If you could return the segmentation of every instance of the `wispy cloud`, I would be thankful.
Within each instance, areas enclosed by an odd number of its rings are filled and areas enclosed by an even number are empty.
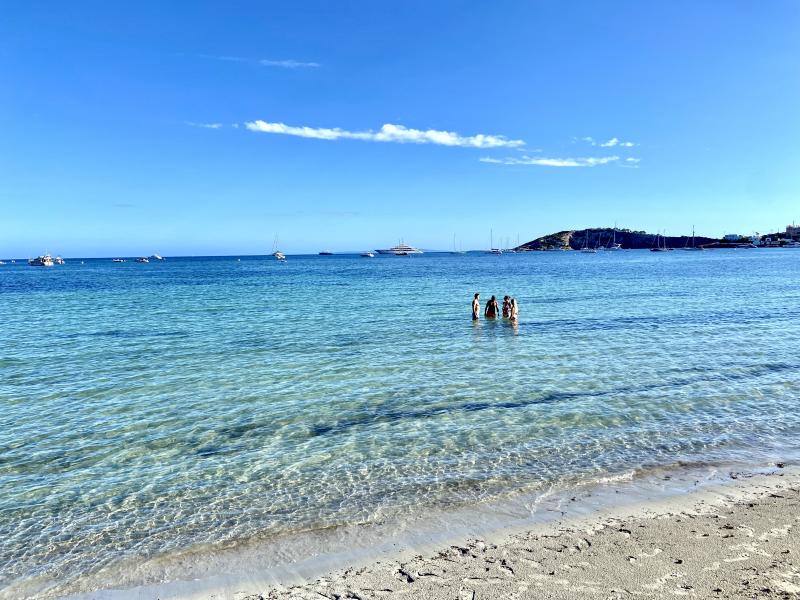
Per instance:
[[[292,60],[294,59],[278,60],[262,59],[257,62],[263,66],[279,67],[292,69],[303,68],[319,68],[321,65],[315,62],[307,62]]]
[[[500,159],[489,157],[484,157],[479,159],[481,162],[494,164],[511,165],[541,166],[548,167],[592,167],[606,164],[621,160],[619,156],[601,157],[554,158],[540,157],[533,157],[525,155],[521,157],[508,157]]]
[[[220,61],[246,63],[268,67],[272,67],[292,69],[309,68],[318,68],[322,65],[316,62],[306,61],[301,61],[293,59],[254,59],[243,57],[228,55],[219,56],[209,55],[200,55],[201,57]]]
[[[339,128],[317,128],[305,126],[290,126],[283,123],[272,123],[261,120],[244,123],[248,130],[256,132],[279,134],[317,139],[330,140],[348,139],[378,142],[408,143],[480,148],[494,148],[503,147],[512,148],[524,146],[525,142],[521,140],[513,140],[501,135],[478,134],[470,136],[463,136],[454,132],[435,130],[420,130],[392,124],[385,124],[377,131],[350,131]]]
[[[639,168],[639,164],[642,159],[630,157],[624,160],[624,162],[620,163],[620,166],[630,168]]]
[[[598,141],[591,137],[583,137],[582,140],[588,143],[593,146],[598,147],[610,148],[611,147],[632,147],[636,145],[632,142],[627,141],[623,141],[616,137],[614,137],[604,142]]]
[[[184,123],[189,126],[210,129],[219,129],[223,127],[223,123],[206,123],[190,122],[188,121]]]

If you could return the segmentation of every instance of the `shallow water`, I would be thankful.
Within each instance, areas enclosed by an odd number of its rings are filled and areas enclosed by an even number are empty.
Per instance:
[[[113,587],[115,568],[202,549],[208,554],[292,534],[345,525],[403,521],[430,509],[445,510],[497,498],[509,492],[569,487],[629,472],[684,463],[752,462],[795,458],[800,439],[800,341],[800,250],[758,250],[657,253],[646,252],[387,257],[292,257],[283,265],[268,257],[174,259],[145,265],[86,259],[50,269],[13,265],[0,266],[0,596],[57,595],[80,589],[81,574]],[[474,293],[516,296],[520,305],[520,323],[469,321],[470,299]]]

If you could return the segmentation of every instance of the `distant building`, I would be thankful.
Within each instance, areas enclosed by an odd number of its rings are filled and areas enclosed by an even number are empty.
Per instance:
[[[790,225],[786,225],[786,237],[793,240],[800,238],[800,226]]]
[[[726,234],[723,238],[724,240],[729,241],[736,241],[740,240],[742,236],[738,234]]]

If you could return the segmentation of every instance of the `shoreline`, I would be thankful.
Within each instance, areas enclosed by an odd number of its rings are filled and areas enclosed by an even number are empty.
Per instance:
[[[292,548],[285,540],[205,560],[205,577],[165,568],[159,583],[117,587],[61,596],[75,600],[122,600],[158,597],[162,600],[345,598],[381,598],[399,595],[405,598],[522,598],[623,597],[630,595],[684,594],[698,597],[705,582],[728,577],[739,562],[768,560],[764,553],[786,559],[783,582],[762,585],[789,594],[800,593],[800,572],[790,562],[797,558],[800,516],[800,467],[776,467],[731,471],[721,466],[682,470],[661,470],[645,479],[619,478],[588,487],[538,495],[531,506],[529,498],[516,498],[528,513],[527,519],[505,502],[438,515],[439,532],[415,521],[396,531],[381,528],[366,535],[364,527],[352,526],[334,539],[334,546],[301,558],[298,553],[307,547]],[[722,552],[732,544],[716,545],[720,540],[709,531],[705,540],[692,537],[685,527],[703,522],[708,529],[721,517],[734,524],[730,536],[752,529],[748,545],[738,549],[749,558],[698,559],[696,554]],[[759,541],[765,520],[778,520],[787,531],[782,540],[795,546],[785,555],[772,552],[768,543]],[[676,556],[681,563],[666,563],[667,547],[710,547],[696,551],[692,561]],[[752,589],[742,596],[720,584],[708,589],[709,597],[751,598]],[[277,554],[282,565],[264,565],[264,554]],[[325,547],[326,535],[317,536],[318,550]],[[623,529],[629,532],[621,545],[618,533]],[[641,579],[644,572],[656,578],[648,583]],[[559,540],[563,550],[552,550],[554,540]],[[627,547],[624,564],[620,567],[620,553]],[[685,588],[668,588],[673,580]],[[658,580],[660,588],[646,588]],[[642,571],[629,570],[636,563]],[[759,564],[760,571],[773,571]]]

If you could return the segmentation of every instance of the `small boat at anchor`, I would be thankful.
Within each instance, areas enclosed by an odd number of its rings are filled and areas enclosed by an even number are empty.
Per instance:
[[[149,263],[149,259],[146,257],[140,257],[135,259],[135,261],[138,263]]]
[[[50,254],[48,253],[28,260],[28,266],[38,266],[51,267],[55,264]]]

